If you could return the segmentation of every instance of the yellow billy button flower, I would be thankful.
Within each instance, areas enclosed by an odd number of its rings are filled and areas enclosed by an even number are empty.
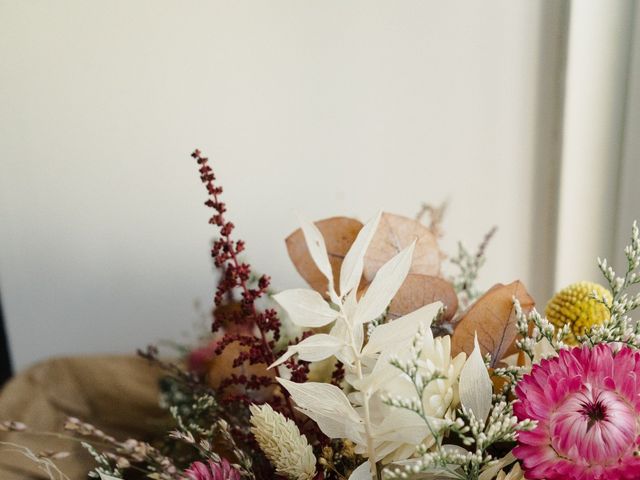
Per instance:
[[[611,293],[602,286],[593,282],[582,281],[568,286],[556,293],[546,306],[545,314],[548,320],[557,327],[561,328],[566,324],[570,325],[571,332],[565,340],[566,343],[573,345],[577,344],[577,336],[583,334],[591,327],[602,323],[611,317],[608,310],[601,302],[591,297],[594,291],[599,298],[604,298],[611,303]]]

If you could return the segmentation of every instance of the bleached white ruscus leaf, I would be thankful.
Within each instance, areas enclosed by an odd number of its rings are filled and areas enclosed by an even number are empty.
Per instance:
[[[297,383],[281,378],[277,378],[278,382],[288,391],[297,407],[305,414],[317,423],[322,432],[330,438],[346,438],[356,443],[362,443],[363,420],[353,407],[342,390],[334,385],[315,382]]]
[[[471,410],[472,410],[477,419],[485,421],[491,409],[492,399],[492,383],[486,366],[483,359],[476,334],[474,341],[474,349],[460,372],[459,387],[459,395],[462,405]]]
[[[306,289],[289,289],[281,292],[273,296],[274,300],[283,307],[291,319],[293,323],[301,327],[318,328],[326,325],[334,321],[337,317],[339,313],[331,308],[317,291]]]
[[[364,257],[367,249],[377,229],[381,215],[380,211],[376,216],[364,225],[358,234],[353,244],[350,248],[345,257],[341,266],[340,277],[340,295],[344,296],[359,285],[364,266]]]
[[[334,282],[332,270],[329,260],[324,239],[321,232],[314,223],[301,219],[301,228],[308,248],[311,256],[314,262],[323,275],[327,278],[329,293],[334,293]]]
[[[100,480],[122,480],[122,479],[109,475],[99,472]]]
[[[546,337],[543,337],[540,341],[536,342],[532,349],[534,354],[533,363],[535,364],[540,363],[543,359],[557,356],[559,354]]]
[[[556,356],[558,353],[546,337],[544,337],[533,345],[532,350],[534,356],[533,361],[525,354],[523,367],[525,372],[531,372],[532,365],[540,363],[544,359]],[[517,352],[502,359],[502,362],[510,366],[519,366],[520,357],[520,353]]]
[[[353,367],[353,364],[356,360],[355,354],[361,351],[364,340],[364,328],[360,325],[353,325],[347,322],[339,321],[333,325],[329,334],[342,342],[343,348],[335,354],[337,359],[343,363],[349,368]]]
[[[419,330],[424,330],[423,345],[429,348],[433,348],[433,337],[430,327],[433,320],[442,305],[440,302],[434,302],[400,318],[376,327],[371,334],[367,343],[362,351],[362,359],[364,364],[372,368],[371,372],[360,379],[351,382],[353,386],[362,391],[376,392],[388,386],[389,382],[398,377],[398,369],[391,362],[392,358],[406,360],[410,354],[410,348]]]
[[[365,323],[373,320],[381,315],[386,309],[405,279],[411,266],[412,255],[415,245],[415,241],[392,258],[379,269],[370,285],[357,306],[354,317],[355,323]]]
[[[312,362],[318,362],[338,353],[344,344],[340,339],[334,336],[326,334],[315,334],[303,340],[295,345],[288,347],[287,352],[268,367],[271,368],[281,364],[293,355],[297,354],[301,360]]]
[[[385,443],[393,450],[398,447],[389,445],[395,443],[401,443],[413,446],[409,453],[414,453],[416,445],[420,444],[424,438],[428,435],[429,431],[425,422],[417,421],[415,412],[403,409],[391,408],[393,409],[383,411],[384,417],[382,421],[373,427],[373,431],[374,439]],[[443,422],[439,419],[429,418],[430,423],[433,428],[440,428]],[[387,452],[382,449],[378,452],[380,456],[378,460],[385,456]]]
[[[353,471],[348,480],[371,480],[371,465],[369,461],[366,461],[360,465]]]
[[[484,468],[478,478],[478,480],[492,480],[496,479],[500,472],[503,468],[510,465],[516,461],[516,458],[511,451],[507,455],[496,461],[497,462]]]
[[[357,301],[357,289],[353,289],[351,292],[344,297],[342,305],[342,309],[343,313],[347,319],[351,319],[355,314],[358,302]]]
[[[377,326],[373,331],[367,343],[362,351],[363,355],[372,355],[381,351],[399,344],[405,343],[409,344],[418,331],[420,326],[424,324],[428,332],[432,322],[442,307],[442,302],[434,302],[388,323]]]

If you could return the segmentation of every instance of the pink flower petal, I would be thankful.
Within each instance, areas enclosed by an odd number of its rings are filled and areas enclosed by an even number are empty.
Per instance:
[[[516,388],[517,401],[514,405],[514,413],[520,420],[529,419],[538,421],[537,427],[529,432],[520,432],[514,454],[521,462],[527,479],[562,480],[628,480],[640,478],[640,458],[633,456],[640,439],[640,386],[638,380],[640,373],[640,353],[624,345],[616,351],[609,344],[600,344],[592,348],[578,347],[561,351],[557,357],[544,360],[533,367],[531,373],[523,378]]]

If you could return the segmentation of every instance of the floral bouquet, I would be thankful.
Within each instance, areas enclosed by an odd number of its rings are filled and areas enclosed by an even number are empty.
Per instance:
[[[291,259],[311,288],[298,288],[275,293],[269,291],[269,276],[255,276],[240,256],[245,244],[233,238],[234,225],[225,218],[226,208],[207,158],[193,152],[209,197],[205,204],[215,212],[209,221],[220,230],[211,252],[220,277],[214,299],[212,338],[188,354],[183,365],[162,362],[152,346],[140,354],[165,368],[167,375],[162,382],[162,401],[175,420],[165,439],[117,441],[78,419],[68,419],[67,428],[83,439],[99,465],[90,475],[104,479],[145,477],[164,480],[317,479],[363,480],[402,479],[512,480],[523,479],[619,480],[640,478],[640,326],[627,315],[640,305],[640,296],[629,291],[640,282],[640,235],[634,223],[625,274],[618,276],[605,260],[598,262],[609,288],[585,282],[572,285],[554,295],[541,317],[525,287],[518,281],[479,292],[474,283],[493,229],[473,255],[462,247],[451,260],[460,272],[445,278],[440,265],[445,257],[438,246],[442,209],[425,208],[431,215],[431,223],[381,212],[364,224],[342,216],[303,225],[286,240]]]

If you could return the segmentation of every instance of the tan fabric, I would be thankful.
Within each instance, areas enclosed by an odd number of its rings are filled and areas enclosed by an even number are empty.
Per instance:
[[[19,421],[28,425],[31,430],[63,433],[62,426],[67,416],[74,416],[90,423],[119,439],[134,437],[142,439],[165,432],[168,424],[165,412],[158,407],[158,379],[161,373],[142,359],[129,356],[103,356],[95,357],[57,358],[34,366],[13,378],[0,393],[0,421],[9,420]],[[73,480],[87,479],[86,474],[94,464],[91,458],[77,442],[50,436],[0,432],[0,441],[16,443],[30,447],[34,451],[50,450],[71,452],[71,456],[56,462],[60,469]],[[7,451],[10,447],[0,444],[0,480],[23,480],[48,478],[18,453]]]

